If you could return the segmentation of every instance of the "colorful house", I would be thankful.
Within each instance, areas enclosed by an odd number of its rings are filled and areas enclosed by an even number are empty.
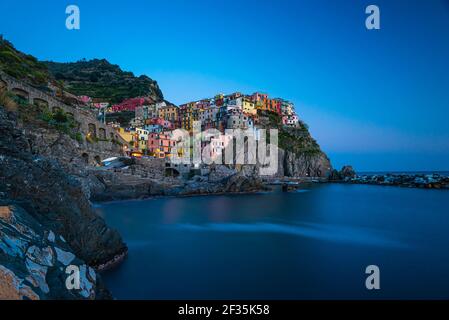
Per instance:
[[[141,128],[137,128],[136,131],[135,138],[137,142],[137,147],[141,152],[145,153],[147,149],[147,146],[150,132],[147,130]]]
[[[297,127],[299,123],[299,119],[297,115],[295,114],[291,115],[284,116],[282,117],[282,121],[284,126],[293,127]]]
[[[170,156],[172,147],[174,147],[176,142],[171,139],[170,133],[150,133],[148,137],[147,147],[148,149],[148,154],[149,154],[158,158],[164,158]]]
[[[281,100],[281,114],[285,116],[289,115],[293,115],[295,111],[293,103],[290,102],[285,100]]]
[[[232,109],[228,114],[227,120],[227,124],[226,128],[229,129],[248,129],[253,128],[254,125],[253,120],[251,117],[245,114],[240,110],[236,109]]]
[[[255,115],[257,114],[257,110],[254,102],[250,99],[246,97],[242,97],[241,100],[242,106],[241,110],[242,108],[243,113],[254,116]]]
[[[159,107],[158,113],[158,117],[173,122],[171,123],[176,123],[178,120],[178,112],[179,114],[178,107],[177,107],[173,105],[167,105],[160,108]]]

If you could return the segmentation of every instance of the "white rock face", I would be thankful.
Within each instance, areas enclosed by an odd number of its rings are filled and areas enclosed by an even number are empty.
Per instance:
[[[31,283],[32,283],[34,287],[38,287],[41,291],[45,293],[49,293],[50,290],[46,281],[46,277],[48,268],[45,266],[43,266],[32,261],[28,258],[26,260],[26,266],[30,274],[26,279]]]
[[[39,296],[28,286],[23,284],[23,280],[16,276],[14,272],[5,267],[0,264],[0,300],[17,300],[22,299],[39,300]]]
[[[70,251],[70,247],[65,243],[60,235],[44,228],[22,208],[14,206],[0,206],[0,300],[5,299],[92,299],[96,298],[97,282],[96,272],[79,259]],[[80,268],[80,288],[71,290],[66,287],[67,275],[65,271],[67,266],[72,264]]]
[[[85,298],[93,298],[95,297],[95,293],[94,286],[96,282],[96,275],[94,279],[92,279],[92,272],[95,276],[95,273],[92,268],[89,267],[83,264],[80,268],[80,287],[81,291],[80,294]]]
[[[4,233],[0,230],[0,250],[4,251],[6,254],[17,257],[22,257],[25,251],[27,246],[27,242],[23,240]]]
[[[54,248],[56,252],[57,260],[66,266],[70,264],[75,258],[75,255],[69,252],[63,250],[57,247],[54,247]]]
[[[29,259],[34,262],[43,266],[47,266],[50,267],[54,265],[54,254],[52,248],[48,246],[41,249],[36,246],[32,246],[30,247],[29,247],[26,254],[28,259]]]
[[[47,238],[47,240],[51,242],[55,242],[55,233],[54,235],[53,231],[49,231]]]

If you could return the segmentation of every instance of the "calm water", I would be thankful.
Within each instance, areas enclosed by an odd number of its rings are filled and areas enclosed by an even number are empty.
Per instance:
[[[211,196],[184,198],[166,198],[103,204],[99,208],[109,224],[120,231],[129,247],[129,257],[120,267],[104,274],[104,279],[115,297],[119,299],[276,299],[419,298],[449,298],[449,191],[411,189],[361,185],[324,184],[311,186],[300,192],[229,196]],[[365,267],[372,264],[379,265],[381,290],[369,291],[365,288]]]

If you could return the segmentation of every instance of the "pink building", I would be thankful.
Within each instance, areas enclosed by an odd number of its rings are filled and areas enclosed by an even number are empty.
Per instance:
[[[166,129],[170,130],[174,130],[175,128],[174,124],[171,122],[162,118],[151,118],[153,119],[148,119],[146,120],[146,124],[151,125],[159,125]]]
[[[92,98],[88,96],[82,95],[84,96],[79,96],[77,97],[79,101],[83,103],[84,104],[90,104],[92,102]]]
[[[162,158],[167,157],[171,152],[172,147],[175,146],[175,141],[171,139],[170,134],[166,133],[150,133],[148,136],[148,144],[147,142],[148,152],[155,157]]]
[[[146,104],[148,104],[152,103],[151,99],[147,98],[140,97],[138,98],[133,98],[127,99],[122,102],[119,104],[113,105],[111,109],[112,112],[129,111],[135,111],[137,107],[140,107]]]

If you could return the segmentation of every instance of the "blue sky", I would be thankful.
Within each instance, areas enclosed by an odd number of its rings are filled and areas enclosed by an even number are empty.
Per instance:
[[[187,101],[211,96],[219,92],[240,91],[250,93],[257,90],[294,101],[299,114],[309,125],[312,133],[337,168],[348,162],[360,171],[397,170],[449,170],[449,0],[369,0],[249,1],[245,0],[169,1],[77,1],[0,1],[0,32],[18,48],[43,60],[74,61],[84,58],[105,58],[138,75],[145,74],[158,81],[166,99],[178,104]],[[369,31],[365,28],[365,7],[370,4],[378,4],[381,14],[381,30]],[[65,28],[65,7],[70,4],[78,5],[81,12],[81,30],[70,31]]]

